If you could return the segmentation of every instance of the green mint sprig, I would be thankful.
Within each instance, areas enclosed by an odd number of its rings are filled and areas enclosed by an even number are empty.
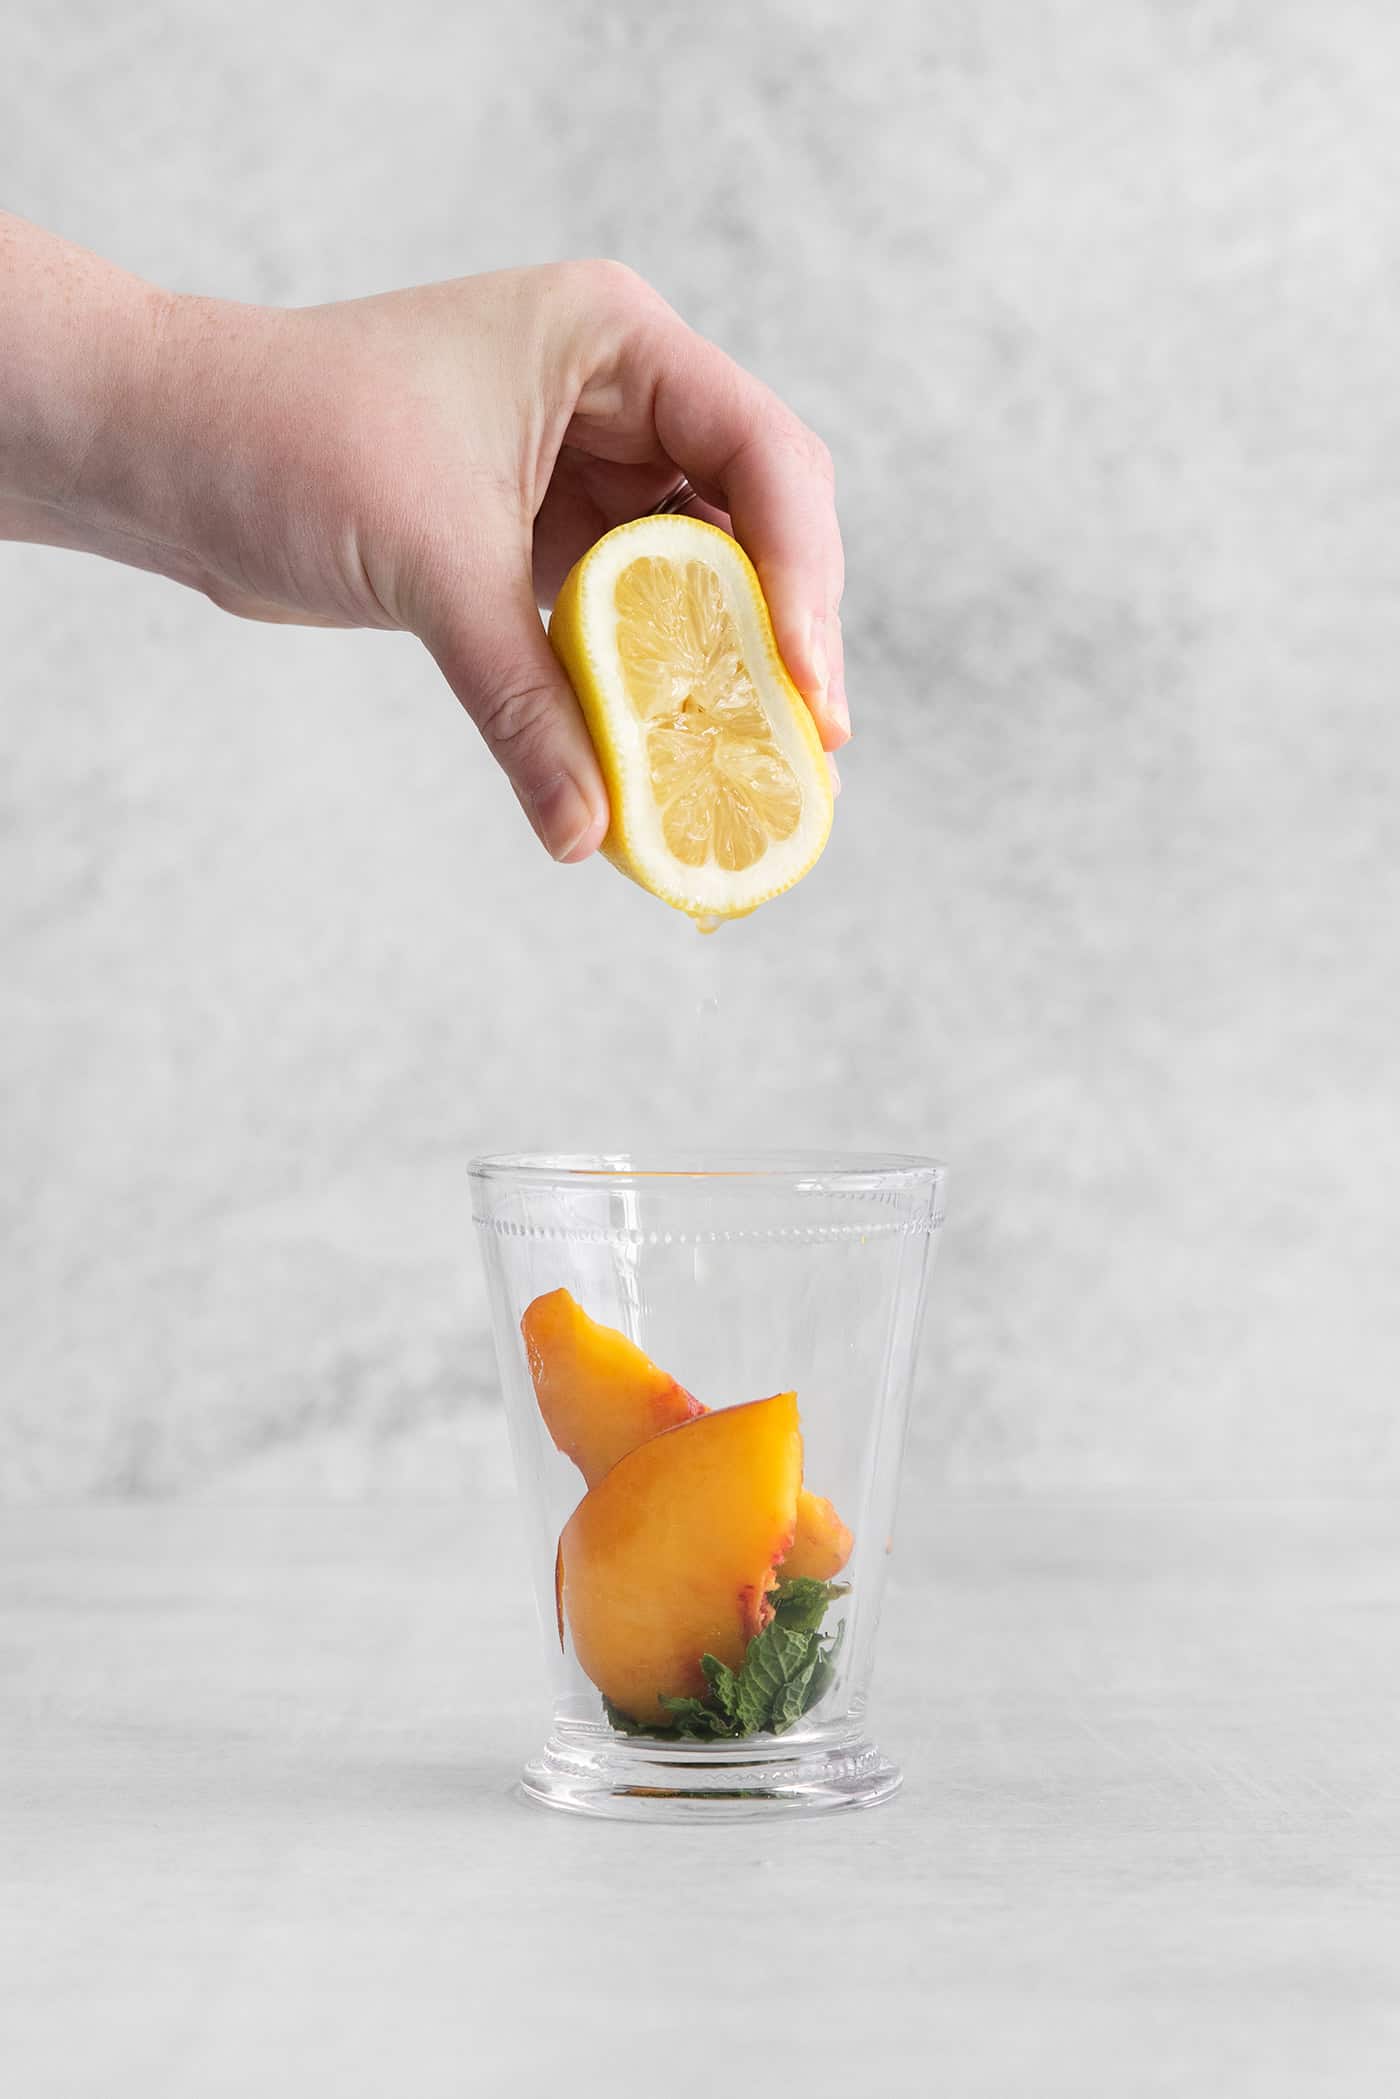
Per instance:
[[[773,1616],[769,1624],[751,1639],[742,1665],[735,1671],[712,1654],[702,1655],[700,1664],[709,1687],[705,1697],[662,1697],[659,1704],[674,1717],[670,1735],[693,1740],[740,1739],[761,1732],[783,1734],[814,1707],[830,1686],[846,1624],[843,1620],[833,1636],[823,1636],[820,1629],[828,1606],[848,1592],[848,1585],[801,1577],[780,1583],[772,1598]],[[656,1729],[603,1699],[607,1719],[616,1730],[631,1737],[655,1733]]]

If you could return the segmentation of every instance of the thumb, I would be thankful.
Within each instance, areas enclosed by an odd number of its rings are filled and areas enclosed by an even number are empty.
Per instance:
[[[572,863],[586,859],[602,842],[609,824],[608,798],[594,751],[575,695],[547,640],[528,571],[473,579],[472,597],[426,627],[423,637],[447,681],[503,769],[539,839],[556,860]]]

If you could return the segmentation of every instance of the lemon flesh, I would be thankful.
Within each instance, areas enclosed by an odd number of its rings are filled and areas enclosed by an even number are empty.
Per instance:
[[[830,778],[812,717],[782,665],[757,577],[738,544],[716,528],[683,516],[640,519],[605,536],[569,574],[551,620],[550,637],[579,698],[608,786],[612,816],[604,851],[622,871],[661,899],[699,919],[741,916],[802,878],[825,845],[833,815]]]

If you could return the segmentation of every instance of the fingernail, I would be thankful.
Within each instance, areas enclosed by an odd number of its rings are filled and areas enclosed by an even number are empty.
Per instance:
[[[826,703],[826,711],[831,720],[842,730],[844,740],[849,740],[853,732],[848,704],[842,686],[837,682],[828,691]]]
[[[823,742],[835,728],[842,742],[849,740],[851,732],[849,715],[839,677],[833,681],[827,639],[827,621],[813,621],[808,633],[807,652],[809,671],[815,688],[809,695],[809,703],[820,728],[824,723]]]
[[[562,863],[585,857],[602,836],[602,829],[585,795],[574,779],[566,773],[558,773],[531,793],[527,812],[540,839],[555,860]]]
[[[815,689],[813,696],[819,705],[825,707],[829,677],[829,659],[825,639],[824,622],[814,622],[809,629],[807,652],[810,673]]]

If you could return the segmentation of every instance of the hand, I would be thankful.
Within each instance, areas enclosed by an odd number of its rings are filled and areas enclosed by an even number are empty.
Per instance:
[[[656,293],[620,264],[584,262],[484,276],[318,309],[280,311],[144,293],[139,383],[119,377],[55,519],[22,535],[87,546],[179,577],[240,616],[318,624],[404,628],[422,638],[508,776],[539,837],[559,860],[580,861],[600,844],[608,824],[607,798],[582,718],[538,617],[570,566],[603,531],[654,506],[685,473],[703,500],[695,513],[734,531],[758,566],[781,650],[830,751],[849,737],[838,615],[844,568],[827,450],[778,399],[682,322]]]

